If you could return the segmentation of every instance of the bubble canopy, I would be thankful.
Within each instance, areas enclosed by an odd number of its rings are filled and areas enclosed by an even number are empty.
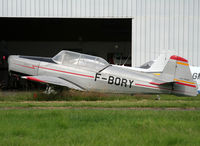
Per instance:
[[[109,64],[105,59],[98,57],[90,55],[84,54],[79,53],[65,50],[64,50],[60,52],[52,58],[56,63],[61,64],[65,66],[78,66],[86,68],[97,69],[101,69],[109,65]]]

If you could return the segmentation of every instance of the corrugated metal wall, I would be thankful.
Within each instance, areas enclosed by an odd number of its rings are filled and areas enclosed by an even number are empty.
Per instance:
[[[115,17],[119,18],[124,17],[132,17],[131,10],[131,6],[132,0],[0,0],[0,16],[5,16],[14,17],[18,16],[29,17],[70,17],[83,18],[81,17],[97,18],[95,17],[102,18],[106,18]]]
[[[200,0],[134,0],[132,3],[132,16],[136,19],[133,19],[132,24],[132,49],[133,65],[139,65],[145,62],[145,61],[153,59],[159,55],[163,50],[172,49],[176,50],[179,55],[189,59],[191,65],[196,65],[200,66],[200,4]]]
[[[137,66],[149,60],[154,59],[160,54],[162,50],[171,49],[175,49],[178,53],[180,55],[188,59],[192,65],[196,65],[200,66],[200,9],[200,0],[0,0],[0,17],[45,17],[86,18],[134,18],[132,22],[132,65]]]

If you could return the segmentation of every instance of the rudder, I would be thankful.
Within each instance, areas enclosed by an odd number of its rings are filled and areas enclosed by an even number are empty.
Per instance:
[[[163,86],[168,85],[172,87],[171,89],[171,93],[183,95],[192,96],[196,96],[197,94],[197,86],[195,81],[193,81],[191,72],[189,66],[188,61],[185,59],[181,57],[175,55],[171,56],[164,68],[161,74],[156,77],[156,80],[154,80],[150,83],[153,84]]]
[[[193,81],[191,72],[189,67],[188,60],[185,59],[181,57],[174,55],[170,57],[171,62],[172,61],[175,62],[176,65],[174,77],[174,83],[172,91],[172,93],[181,94],[192,96],[196,96],[197,94],[197,87],[196,82]]]

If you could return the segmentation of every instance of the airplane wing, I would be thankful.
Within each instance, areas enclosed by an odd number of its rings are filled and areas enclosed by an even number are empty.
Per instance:
[[[47,84],[51,84],[55,85],[62,86],[70,88],[77,90],[83,91],[86,90],[82,87],[78,85],[77,84],[62,78],[49,76],[22,76],[23,79],[25,79],[29,80],[43,83]]]

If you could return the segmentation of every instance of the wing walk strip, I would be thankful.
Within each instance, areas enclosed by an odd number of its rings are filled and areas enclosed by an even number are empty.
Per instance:
[[[80,76],[92,78],[94,78],[94,76],[86,75],[77,73],[69,72],[66,71],[53,69],[39,66],[32,65],[32,67],[19,64],[16,64],[16,65],[28,68],[32,69],[39,68],[45,69],[48,70],[60,72],[64,73],[69,74]]]

